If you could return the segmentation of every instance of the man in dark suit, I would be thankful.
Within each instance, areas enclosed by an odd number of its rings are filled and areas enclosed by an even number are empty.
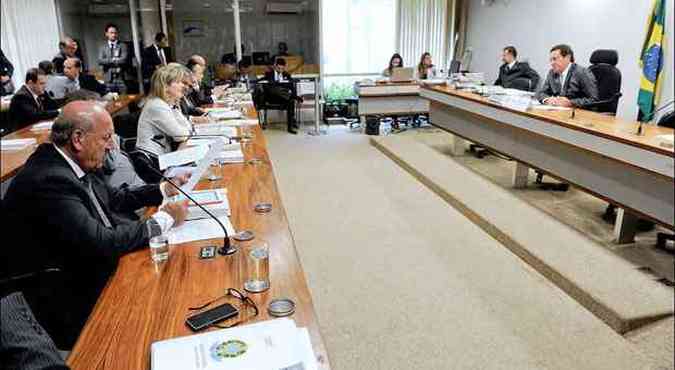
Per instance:
[[[165,183],[135,187],[112,188],[94,173],[102,167],[106,152],[112,149],[114,131],[112,119],[108,112],[97,103],[88,101],[76,101],[65,106],[62,115],[54,122],[49,143],[41,144],[16,176],[6,193],[2,215],[2,222],[7,240],[21,241],[10,248],[0,248],[0,259],[5,265],[0,272],[0,281],[9,277],[33,275],[34,279],[23,283],[14,289],[23,292],[37,319],[51,335],[59,348],[70,349],[76,339],[107,280],[116,270],[118,259],[124,254],[147,245],[151,237],[167,232],[170,228],[183,222],[187,212],[187,202],[167,203],[151,217],[145,220],[132,221],[118,213],[163,203],[164,195],[171,196],[178,192]]]
[[[69,370],[52,340],[35,318],[24,297],[19,291],[0,298],[0,360],[1,368],[5,370]]]
[[[64,67],[64,63],[67,58],[77,58],[78,43],[73,39],[68,37],[59,43],[59,47],[60,51],[52,60],[54,67],[54,71],[58,74],[62,74]]]
[[[118,40],[118,27],[113,24],[109,24],[104,28],[105,32],[106,42],[99,48],[98,57],[98,64],[102,67],[105,74],[105,80],[108,90],[122,94],[126,92],[126,86],[124,82],[125,75],[128,62],[128,54],[127,45]]]
[[[146,86],[146,91],[149,91],[149,86],[152,75],[157,68],[166,65],[171,62],[169,59],[169,54],[167,46],[167,38],[165,34],[160,32],[155,35],[154,43],[143,50],[142,57],[142,71],[144,83]]]
[[[281,104],[286,106],[287,114],[287,129],[289,133],[297,134],[297,125],[295,121],[295,103],[298,99],[295,88],[295,84],[292,79],[291,75],[286,70],[286,61],[282,58],[277,58],[272,69],[266,72],[263,79],[267,83],[262,85],[265,96],[265,100],[269,103],[274,104]]]
[[[30,68],[26,74],[25,83],[12,98],[9,109],[10,121],[12,125],[9,131],[13,131],[43,120],[54,119],[58,114],[58,104],[45,93],[45,89],[47,82],[47,77],[43,72],[36,68]]]
[[[14,86],[11,79],[14,71],[14,68],[12,64],[6,57],[0,48],[0,96],[8,95],[14,93]]]
[[[535,91],[538,85],[540,78],[537,72],[532,69],[527,62],[519,62],[517,59],[517,51],[515,47],[511,46],[508,46],[503,49],[502,59],[503,63],[499,70],[499,75],[494,84],[508,88],[530,91]]]
[[[573,51],[568,45],[561,44],[553,47],[550,51],[550,60],[551,68],[542,87],[535,96],[542,104],[566,107],[577,107],[582,108],[596,102],[599,98],[597,84],[594,75],[587,69],[575,63]]]
[[[105,85],[97,81],[95,77],[82,72],[82,65],[80,60],[76,58],[68,58],[64,63],[64,72],[63,76],[53,76],[48,81],[46,89],[51,97],[55,99],[60,99],[63,103],[66,97],[71,93],[80,89],[83,89],[95,92],[100,96],[107,94],[107,89]]]

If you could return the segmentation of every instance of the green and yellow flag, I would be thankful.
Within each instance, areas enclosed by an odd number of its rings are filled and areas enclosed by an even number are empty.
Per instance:
[[[641,54],[640,63],[642,74],[640,84],[640,90],[638,96],[639,116],[641,121],[649,121],[652,117],[655,106],[658,102],[661,79],[661,72],[663,68],[664,58],[664,52],[663,47],[666,43],[664,26],[666,15],[666,0],[654,0],[652,10],[647,25],[647,31]]]

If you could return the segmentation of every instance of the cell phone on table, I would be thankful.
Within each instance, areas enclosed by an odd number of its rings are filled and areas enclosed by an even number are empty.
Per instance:
[[[206,328],[214,324],[238,315],[239,310],[229,303],[224,304],[200,313],[187,318],[186,321],[186,325],[192,330],[196,332]]]

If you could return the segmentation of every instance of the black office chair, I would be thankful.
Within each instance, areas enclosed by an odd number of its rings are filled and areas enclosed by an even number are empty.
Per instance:
[[[268,119],[268,110],[275,110],[286,111],[288,107],[288,103],[280,100],[278,96],[284,91],[287,91],[289,99],[294,96],[292,83],[278,83],[274,84],[259,82],[256,86],[253,95],[253,102],[258,114],[258,119],[261,124],[263,129],[267,129]]]
[[[138,122],[141,112],[142,111],[138,111],[125,114],[118,114],[113,117],[113,121],[115,133],[120,137],[120,149],[128,153],[134,150],[136,141],[138,126]]]
[[[590,62],[589,71],[595,76],[598,88],[599,102],[593,104],[588,108],[600,112],[615,115],[617,110],[619,100],[621,96],[621,86],[622,76],[620,71],[616,66],[618,62],[618,54],[616,50],[597,49],[593,52],[590,58]]]
[[[126,153],[139,177],[147,184],[154,184],[162,181],[162,177],[155,172],[159,170],[158,158],[150,153],[140,150],[126,152]]]
[[[268,52],[253,52],[252,55],[252,59],[253,65],[268,65],[270,62],[270,53]]]

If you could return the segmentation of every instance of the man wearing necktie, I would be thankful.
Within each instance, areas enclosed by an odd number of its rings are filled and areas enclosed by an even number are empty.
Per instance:
[[[116,92],[122,94],[126,92],[126,86],[124,81],[125,77],[126,67],[128,63],[128,51],[126,45],[118,40],[118,29],[116,25],[112,24],[108,24],[105,28],[106,43],[99,48],[98,59],[98,63],[103,69],[105,76],[105,81],[109,91]]]
[[[91,175],[102,167],[106,152],[112,149],[114,130],[111,115],[95,101],[76,101],[66,105],[53,125],[49,142],[40,145],[8,188],[1,217],[9,240],[21,240],[20,245],[1,249],[0,261],[11,261],[11,265],[0,271],[0,280],[20,276],[33,276],[21,289],[37,318],[61,349],[71,348],[109,277],[114,274],[119,258],[129,252],[147,246],[150,238],[163,233],[184,221],[187,211],[187,202],[165,202],[166,198],[176,194],[176,190],[164,183],[131,187],[114,188],[104,182],[101,177]],[[131,220],[121,213],[150,206],[162,205],[151,217],[140,220]],[[60,270],[46,278],[42,273],[55,270]],[[181,184],[187,180],[182,178],[177,181]]]
[[[575,63],[573,50],[567,45],[561,44],[553,47],[550,52],[550,60],[551,68],[543,85],[536,95],[536,97],[542,104],[565,107],[583,108],[590,105],[599,100],[597,84],[594,75],[587,69]]]
[[[286,70],[286,62],[284,58],[277,58],[274,63],[273,68],[265,73],[263,80],[268,82],[263,88],[265,97],[268,103],[285,105],[287,112],[287,131],[293,134],[297,134],[297,124],[295,121],[295,103],[300,100],[296,93],[296,88],[291,76]]]
[[[149,86],[152,75],[157,68],[164,66],[171,62],[168,57],[168,43],[167,36],[162,32],[155,34],[154,43],[143,50],[142,57],[142,68],[143,78],[145,86],[145,90],[149,92]]]
[[[494,84],[506,88],[510,88],[528,91],[535,91],[538,85],[540,78],[537,72],[532,69],[527,62],[521,62],[517,60],[518,52],[514,46],[506,46],[502,52],[502,61],[503,63],[499,70],[499,75]]]

